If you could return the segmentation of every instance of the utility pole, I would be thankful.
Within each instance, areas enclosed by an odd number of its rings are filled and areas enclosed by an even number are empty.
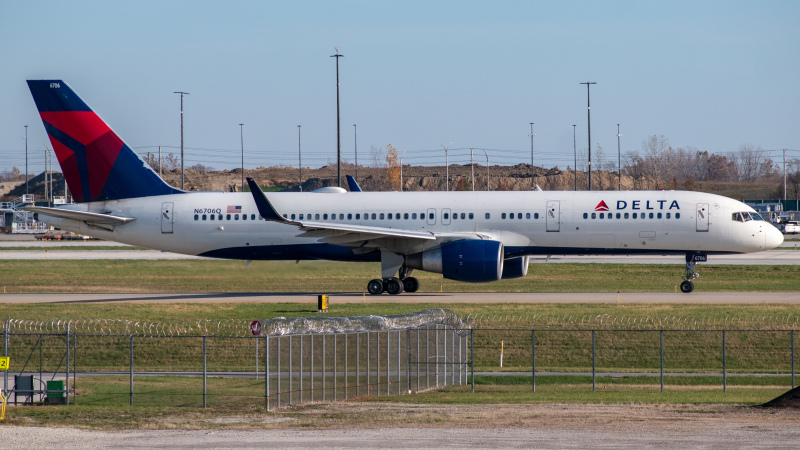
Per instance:
[[[450,192],[449,191],[449,165],[448,154],[449,148],[452,143],[452,142],[449,143],[446,148],[443,144],[442,146],[445,152],[446,162],[446,191]]]
[[[486,158],[487,165],[486,163],[487,169],[487,193],[490,189],[489,188],[489,174],[490,176],[489,169],[489,161],[488,154],[485,149],[481,149],[484,151]]]
[[[587,117],[588,139],[588,190],[592,190],[591,176],[592,172],[591,161],[591,138],[590,115],[590,85],[597,84],[596,82],[583,82],[579,84],[587,84]]]
[[[243,125],[244,124],[240,123],[240,133],[241,155],[242,177],[242,192],[244,192],[244,162],[243,141]]]
[[[183,95],[190,95],[188,92],[176,91],[172,93],[180,94],[181,98],[181,190],[184,190],[184,122],[183,99]]]
[[[43,171],[44,177],[44,200],[48,202],[48,196],[47,167],[47,150],[45,147],[44,158],[44,173]]]
[[[786,149],[783,149],[783,199],[785,202],[786,198]],[[782,211],[784,205],[782,205]]]
[[[162,159],[161,146],[159,146],[159,152],[158,156],[159,164],[159,176],[162,177]]]
[[[357,151],[357,125],[353,123],[354,129],[354,140],[355,160],[355,178],[357,182],[358,180],[358,172]]]
[[[531,150],[531,190],[535,190],[534,175],[534,159],[533,140],[534,136],[532,128],[533,128],[534,123],[528,123],[530,124],[530,128]]]
[[[298,131],[298,149],[299,171],[299,189],[302,193],[302,168],[301,145],[301,125],[297,125]]]
[[[574,155],[574,190],[577,191],[577,161],[576,140],[576,124],[573,124],[573,133]]]
[[[474,193],[475,187],[474,164],[474,149],[470,148],[471,164],[471,175],[472,181],[471,179],[472,190]]]
[[[337,103],[337,186],[341,187],[341,149],[340,126],[340,115],[339,74],[339,58],[343,57],[344,55],[339,54],[339,47],[335,47],[336,54],[330,56],[336,58],[336,81]]]
[[[618,190],[621,191],[621,154],[620,139],[621,135],[619,132],[619,128],[620,124],[617,124],[618,128],[618,134],[617,132],[618,142],[618,166],[619,182],[619,186]]]
[[[28,129],[28,125],[24,125],[25,131],[25,152],[26,156],[25,161],[25,169],[26,191],[26,195],[30,194],[29,193],[28,182],[28,132],[27,134]]]

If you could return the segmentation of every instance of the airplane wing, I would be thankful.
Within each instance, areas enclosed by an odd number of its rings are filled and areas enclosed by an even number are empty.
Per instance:
[[[47,216],[84,222],[88,223],[108,225],[122,225],[134,221],[135,218],[117,216],[113,215],[93,212],[71,210],[60,208],[30,206],[26,206],[21,209]]]
[[[292,221],[280,215],[257,184],[252,178],[246,178],[259,212],[262,217],[266,220],[292,225],[305,232],[298,236],[313,238],[320,238],[323,242],[344,245],[351,243],[369,241],[384,238],[402,238],[418,240],[436,240],[442,237],[430,232],[422,231],[415,231],[391,228],[348,224],[304,221]]]

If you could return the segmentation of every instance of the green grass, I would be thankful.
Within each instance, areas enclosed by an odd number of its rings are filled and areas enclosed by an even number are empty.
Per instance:
[[[365,292],[366,281],[379,274],[379,263],[349,263],[313,261],[299,263],[255,261],[246,268],[243,261],[218,261],[196,260],[164,261],[100,260],[66,261],[4,261],[0,258],[0,284],[12,293],[39,292],[305,292],[311,293]],[[683,269],[682,265],[628,264],[554,264],[532,264],[527,276],[521,279],[475,284],[442,279],[441,275],[415,271],[421,283],[421,292],[660,292],[675,292]],[[776,266],[702,265],[698,269],[702,276],[695,284],[697,291],[748,291],[771,292],[800,290],[800,266]]]
[[[43,246],[22,246],[0,247],[0,254],[1,256],[3,251],[40,251],[44,250],[49,251],[74,251],[78,250],[82,251],[93,250],[151,250],[144,247],[129,246],[125,245],[119,246],[111,246],[77,245],[55,245],[51,247]]]

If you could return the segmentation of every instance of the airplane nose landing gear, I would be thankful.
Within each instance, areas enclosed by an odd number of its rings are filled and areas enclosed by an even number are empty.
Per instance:
[[[695,272],[696,262],[701,261],[707,261],[707,255],[703,254],[687,253],[686,256],[686,271],[683,278],[684,280],[680,286],[681,292],[686,293],[690,293],[695,289],[692,280],[698,278],[699,274]]]

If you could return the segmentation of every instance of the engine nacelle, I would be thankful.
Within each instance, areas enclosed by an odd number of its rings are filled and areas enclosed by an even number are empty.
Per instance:
[[[502,279],[510,279],[521,278],[527,275],[529,260],[529,256],[525,256],[521,257],[508,259],[504,260],[502,275]]]
[[[503,264],[503,246],[501,242],[486,240],[462,240],[443,244],[440,248],[434,249],[411,255],[406,258],[406,267],[443,274],[444,278],[466,282],[487,282],[499,280],[504,273]]]

